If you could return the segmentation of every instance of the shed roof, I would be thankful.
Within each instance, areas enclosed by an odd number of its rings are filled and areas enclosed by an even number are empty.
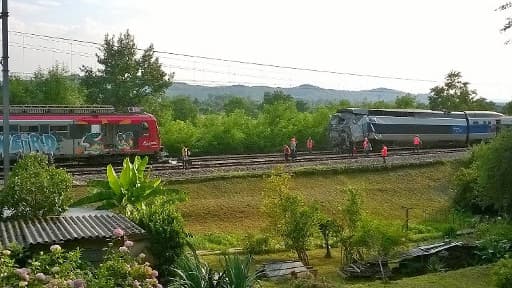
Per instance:
[[[145,231],[141,228],[123,216],[109,212],[103,211],[85,210],[82,209],[78,210],[72,210],[60,216],[54,216],[39,218],[23,219],[0,221],[0,247],[6,247],[11,243],[15,242],[24,247],[36,244],[48,244],[61,243],[66,241],[82,239],[109,239],[113,238],[113,230],[119,228],[123,230],[126,236],[134,236],[139,237],[145,235]]]
[[[464,244],[461,242],[454,242],[446,241],[448,242],[443,242],[430,245],[416,247],[416,248],[410,250],[405,254],[401,257],[401,259],[405,259],[412,258],[418,256],[425,255],[429,255],[437,253],[437,252],[445,250],[455,246],[460,246]]]

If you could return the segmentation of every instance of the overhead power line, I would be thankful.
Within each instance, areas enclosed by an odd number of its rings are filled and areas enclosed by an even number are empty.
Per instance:
[[[322,73],[330,74],[372,78],[408,81],[422,82],[437,83],[438,81],[434,80],[414,78],[400,77],[388,76],[382,75],[366,74],[347,72],[342,72],[329,70],[310,68],[280,65],[238,60],[213,57],[195,55],[166,51],[154,50],[154,52],[158,54],[179,56],[184,57],[207,60],[240,64],[268,67],[279,69],[284,69],[309,72]],[[102,44],[97,42],[56,36],[10,30],[9,32],[24,35],[49,39],[59,40],[77,43],[101,46]],[[145,51],[141,48],[135,48],[139,51]]]

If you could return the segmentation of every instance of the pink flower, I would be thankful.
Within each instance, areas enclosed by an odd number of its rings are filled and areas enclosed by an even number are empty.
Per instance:
[[[63,249],[58,245],[52,245],[50,248],[51,252],[52,252],[56,253],[61,251]]]
[[[121,237],[124,236],[124,231],[122,229],[118,228],[117,228],[113,230],[113,235],[117,237]]]
[[[128,240],[124,242],[124,246],[128,248],[133,247],[134,243],[131,241]]]
[[[38,280],[43,281],[43,282],[47,280],[46,274],[45,276],[43,273],[37,273],[35,276]]]
[[[162,288],[164,287],[160,284],[157,284],[156,287],[158,288]]]
[[[154,278],[158,277],[158,275],[159,275],[157,270],[153,270],[151,274],[151,277]]]
[[[85,288],[86,286],[85,281],[81,279],[76,279],[72,281],[72,287],[75,288]]]
[[[123,253],[127,253],[129,251],[128,248],[123,246],[124,247],[120,247],[119,250],[119,251]]]

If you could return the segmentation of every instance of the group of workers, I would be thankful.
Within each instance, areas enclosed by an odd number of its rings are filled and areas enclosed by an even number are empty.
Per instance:
[[[291,159],[293,161],[295,161],[297,157],[297,140],[294,135],[290,140],[290,145],[284,145],[283,148],[284,157],[286,162],[287,162]],[[314,142],[311,137],[309,137],[306,142],[306,146],[307,148],[309,153],[312,153]]]
[[[372,151],[372,147],[371,142],[367,139],[369,138],[365,137],[362,144],[364,153],[368,156],[369,152]],[[413,144],[414,150],[415,152],[419,152],[422,142],[418,134],[413,139]],[[386,159],[388,155],[388,148],[384,143],[380,152],[383,160],[383,163],[386,163]],[[357,151],[357,149],[354,145],[352,153],[353,156]]]
[[[295,161],[297,157],[297,140],[294,135],[290,140],[289,145],[284,145],[283,148],[284,157],[286,162],[291,161],[289,160]],[[183,146],[181,153],[183,169],[188,169],[191,163],[190,158],[190,151],[187,146]],[[362,144],[363,150],[367,157],[372,150],[372,145],[370,141],[365,137]],[[418,134],[413,139],[414,152],[419,152],[420,146],[422,142]],[[388,147],[383,143],[380,153],[384,164],[386,163],[386,159],[388,155]],[[312,153],[314,142],[310,136],[306,141],[306,146],[309,153]],[[357,154],[357,149],[355,145],[353,146],[352,155]]]

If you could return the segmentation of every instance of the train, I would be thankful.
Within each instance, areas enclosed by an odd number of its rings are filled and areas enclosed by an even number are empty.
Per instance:
[[[391,147],[411,147],[413,139],[417,134],[421,139],[423,147],[464,147],[474,143],[479,143],[494,138],[504,115],[493,111],[472,111],[450,112],[415,109],[377,109],[345,108],[337,111],[330,119],[328,130],[329,140],[334,149],[339,152],[348,152],[355,148],[359,149],[366,136],[374,149],[379,149],[383,143]]]
[[[113,161],[134,155],[148,156],[153,159],[161,157],[163,150],[161,143],[157,121],[153,115],[143,112],[141,108],[131,107],[127,113],[118,113],[112,106],[104,105],[74,106],[56,105],[11,105],[9,111],[9,159],[16,159],[26,153],[43,153],[56,160],[63,159],[96,160]],[[0,119],[0,147],[3,147],[3,119]],[[0,157],[4,158],[3,149],[0,148]]]

